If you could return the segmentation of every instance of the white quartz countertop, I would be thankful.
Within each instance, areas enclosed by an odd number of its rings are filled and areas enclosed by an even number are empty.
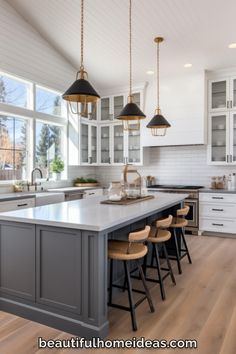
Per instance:
[[[52,193],[52,192],[41,191],[39,192],[24,192],[12,193],[8,193],[0,194],[0,202],[5,201],[15,200],[20,199],[34,198],[38,198],[48,196],[57,195],[59,194],[64,195],[64,193],[63,192],[57,193],[56,192]]]
[[[95,186],[93,187],[69,187],[55,188],[51,188],[47,190],[50,192],[70,192],[83,191],[93,189],[102,189],[101,185],[99,188],[99,186]]]
[[[143,218],[149,214],[156,211],[157,212],[174,205],[184,200],[188,194],[155,193],[153,197],[155,198],[130,205],[108,205],[100,204],[100,201],[107,199],[107,197],[97,197],[79,200],[47,205],[27,209],[23,209],[15,211],[0,213],[0,220],[20,222],[60,227],[73,228],[94,231],[101,231],[121,224],[132,220],[136,218]]]

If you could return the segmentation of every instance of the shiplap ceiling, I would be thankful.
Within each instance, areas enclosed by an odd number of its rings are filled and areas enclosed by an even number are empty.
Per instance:
[[[134,82],[141,82],[151,79],[146,73],[147,70],[155,70],[155,46],[153,40],[156,35],[161,35],[166,39],[161,48],[161,75],[172,75],[176,73],[184,73],[188,70],[195,71],[201,69],[213,70],[227,67],[236,66],[236,49],[228,49],[228,44],[236,41],[236,0],[133,0],[133,40]],[[85,65],[91,80],[96,81],[96,87],[112,87],[127,84],[128,70],[128,0],[85,0]],[[28,22],[77,69],[79,65],[80,55],[80,0],[6,0]],[[189,70],[182,67],[186,63],[192,63],[193,67]]]

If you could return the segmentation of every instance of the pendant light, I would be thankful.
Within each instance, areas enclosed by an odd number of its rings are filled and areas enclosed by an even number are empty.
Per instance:
[[[146,116],[134,102],[134,97],[132,93],[132,0],[129,0],[129,89],[128,102],[126,105],[122,110],[117,118],[117,119],[122,120],[123,124],[123,129],[131,131],[132,130],[139,130],[140,128],[140,120],[145,118]],[[130,122],[134,126],[131,128]]]
[[[151,132],[153,136],[165,136],[166,134],[166,129],[170,127],[172,127],[171,126],[167,120],[165,119],[161,113],[160,106],[159,91],[160,93],[159,84],[159,67],[160,57],[159,52],[160,52],[159,48],[159,44],[165,40],[161,37],[156,37],[154,40],[155,43],[157,43],[157,70],[156,68],[157,74],[157,107],[155,111],[155,115],[154,116],[148,124],[147,127],[151,129]]]
[[[76,114],[80,114],[79,103],[81,103],[85,110],[88,103],[96,103],[100,97],[99,95],[88,81],[88,75],[84,68],[84,10],[84,0],[81,0],[81,53],[80,68],[77,73],[75,82],[73,83],[63,95],[63,99],[69,102],[70,109],[72,113]]]

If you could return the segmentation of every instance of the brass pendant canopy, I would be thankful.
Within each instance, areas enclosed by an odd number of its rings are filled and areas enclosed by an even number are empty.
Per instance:
[[[146,118],[145,114],[141,111],[137,104],[133,102],[132,87],[132,0],[129,0],[129,91],[128,102],[124,108],[123,108],[118,117],[115,117],[118,119],[123,121],[123,129],[131,131],[132,130],[139,130],[140,128],[140,120]]]
[[[157,42],[157,108],[155,111],[155,115],[147,125],[146,127],[150,129],[153,136],[162,136],[166,135],[166,132],[167,128],[171,127],[171,126],[161,113],[159,102],[159,75],[159,44],[165,39],[162,37],[157,37],[153,39],[156,44]]]
[[[76,79],[74,82],[66,91],[62,96],[63,99],[69,102],[70,108],[72,113],[80,114],[79,107],[79,102],[86,105],[89,103],[96,103],[100,97],[99,95],[89,82],[87,73],[84,69],[83,60],[84,36],[84,0],[81,0],[81,60],[80,69],[77,73]]]

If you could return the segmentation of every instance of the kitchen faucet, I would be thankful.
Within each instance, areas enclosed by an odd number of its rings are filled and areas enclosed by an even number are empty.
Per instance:
[[[36,179],[34,182],[34,173],[38,171],[40,175],[41,180],[43,177],[43,175],[41,169],[36,167],[36,168],[33,169],[31,173],[31,183],[32,187],[34,184],[35,188],[35,191],[37,191],[37,185],[38,185],[42,184],[40,183],[37,184]],[[28,187],[29,189],[29,184]]]

